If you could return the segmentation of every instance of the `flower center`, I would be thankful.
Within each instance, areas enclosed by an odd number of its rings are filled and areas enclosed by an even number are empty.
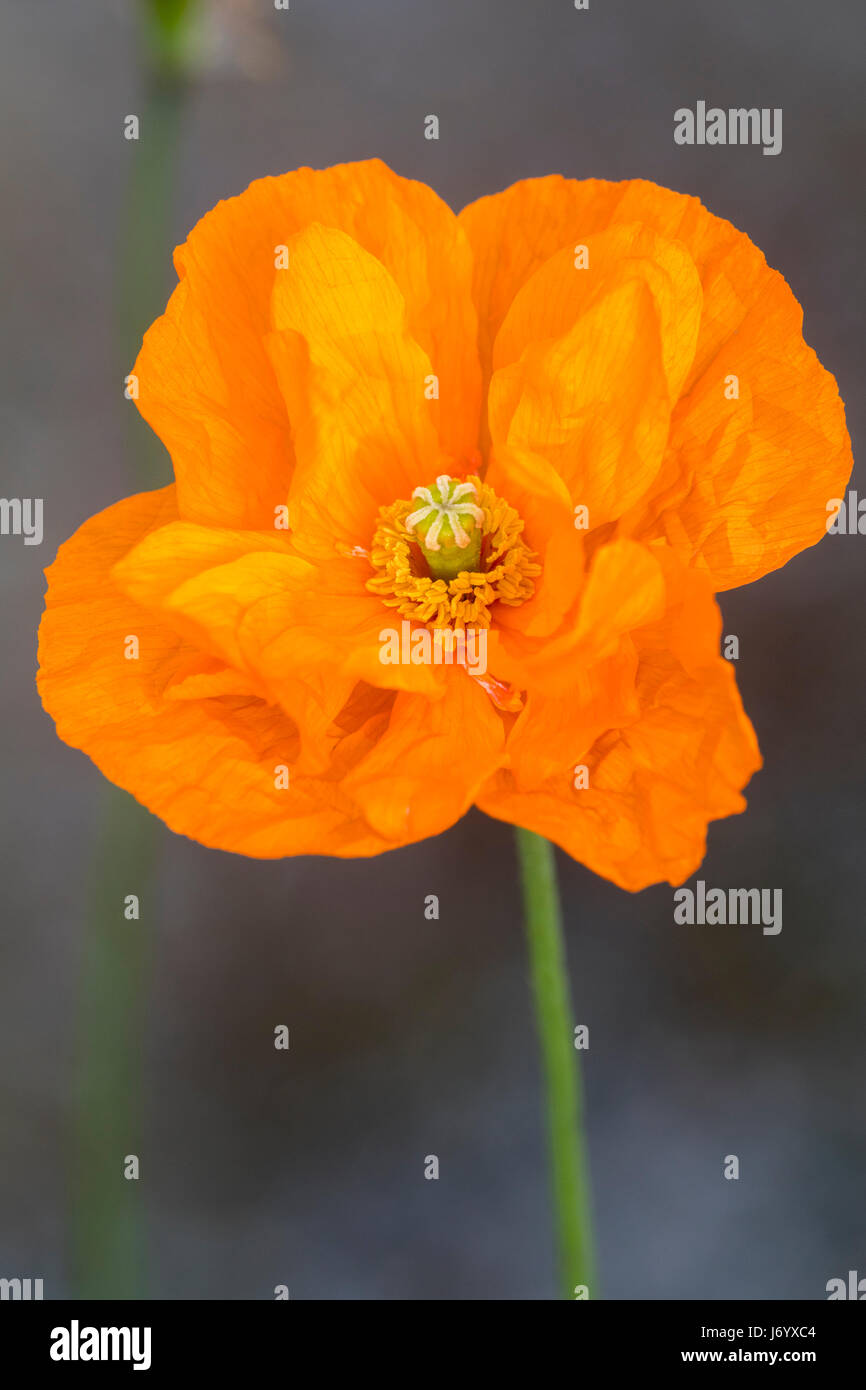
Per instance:
[[[381,510],[370,553],[375,573],[366,586],[405,616],[438,627],[490,626],[490,607],[498,601],[516,607],[532,596],[540,565],[522,537],[524,523],[516,511],[475,475],[460,481],[442,473],[431,486],[415,488],[411,500],[400,500]]]
[[[484,513],[475,500],[476,490],[474,483],[452,481],[448,474],[438,476],[433,487],[417,487],[413,493],[413,499],[419,499],[422,505],[405,518],[406,529],[415,535],[431,574],[436,578],[451,580],[464,571],[477,571],[480,563]]]

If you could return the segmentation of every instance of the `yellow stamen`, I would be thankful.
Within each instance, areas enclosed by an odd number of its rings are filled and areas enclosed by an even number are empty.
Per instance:
[[[492,606],[497,602],[517,607],[531,597],[540,567],[522,537],[524,524],[516,511],[475,475],[456,483],[446,474],[436,479],[437,499],[432,488],[416,488],[412,500],[400,500],[381,510],[369,557],[376,572],[366,587],[405,616],[435,627],[489,627]]]

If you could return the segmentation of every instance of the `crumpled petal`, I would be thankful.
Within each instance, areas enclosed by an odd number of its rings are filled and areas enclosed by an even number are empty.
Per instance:
[[[371,855],[444,831],[472,805],[550,837],[581,861],[628,889],[687,878],[702,860],[709,821],[744,809],[742,791],[761,759],[729,665],[719,656],[720,619],[712,592],[763,575],[824,534],[827,500],[843,493],[851,452],[834,382],[803,342],[800,306],[748,239],[690,198],[647,184],[530,180],[454,215],[431,191],[371,162],[262,180],[206,216],[175,255],[181,281],[136,363],[140,407],[171,450],[178,486],[128,499],[89,521],[63,546],[52,569],[40,640],[39,691],[62,736],[179,832],[220,848],[267,858],[298,853]],[[493,604],[484,669],[382,661],[385,632],[403,629],[400,611],[368,590],[376,515],[439,477],[478,473],[523,522],[522,578],[541,566],[532,596],[512,586]],[[402,559],[414,578],[423,576],[424,557],[408,546]]]
[[[314,222],[343,230],[385,266],[406,301],[409,332],[433,363],[440,382],[439,399],[428,404],[443,446],[451,451],[476,435],[480,403],[480,375],[475,343],[476,315],[470,292],[471,260],[468,244],[453,212],[426,185],[398,176],[378,159],[320,170],[303,169],[256,181],[241,195],[221,202],[198,223],[174,257],[180,281],[163,316],[149,330],[133,370],[139,380],[138,408],[169,449],[175,470],[180,513],[187,519],[243,528],[272,525],[275,507],[284,504],[294,465],[291,426],[266,350],[274,284],[286,271],[277,268],[289,239]]]
[[[279,707],[245,695],[227,694],[205,698],[175,698],[177,687],[201,658],[195,649],[159,616],[128,598],[111,580],[112,569],[132,547],[176,516],[175,489],[171,487],[125,499],[89,520],[63,545],[48,572],[49,592],[40,632],[38,685],[43,704],[55,720],[59,736],[72,746],[83,749],[109,779],[130,792],[174,830],[210,846],[263,857],[310,853],[354,856],[378,853],[390,846],[373,831],[336,779],[290,775],[288,788],[277,789],[276,769],[293,766],[299,750],[298,728]],[[127,660],[123,652],[129,637],[138,638],[139,658]]]
[[[629,513],[620,521],[624,533],[650,538],[663,535],[685,560],[708,573],[716,591],[747,583],[781,565],[824,533],[827,500],[842,495],[852,466],[850,443],[835,382],[802,339],[802,312],[782,277],[771,269],[748,237],[689,197],[639,179],[615,184],[598,180],[575,181],[555,176],[523,181],[467,207],[459,216],[475,252],[474,294],[479,313],[479,348],[486,381],[494,370],[494,346],[516,299],[556,252],[563,256],[580,244],[591,246],[594,234],[638,223],[688,251],[701,281],[702,313],[691,367],[682,384],[664,461],[643,495],[628,498]],[[731,375],[739,378],[739,401],[725,396]]]
[[[634,689],[638,710],[628,701],[628,666],[605,672],[611,694],[609,727],[599,733],[604,717],[599,705],[595,740],[580,753],[562,699],[549,704],[545,697],[532,698],[509,736],[506,752],[514,757],[515,769],[498,772],[479,796],[478,805],[489,814],[543,834],[593,870],[632,892],[664,879],[677,885],[695,871],[705,854],[707,822],[745,809],[741,789],[761,763],[754,731],[742,708],[732,666],[719,655],[721,620],[705,577],[684,569],[666,549],[653,552],[665,575],[666,607],[662,619],[633,630],[629,636],[637,666]],[[580,733],[588,737],[592,730],[593,693],[576,721]],[[575,788],[576,763],[588,769],[589,786]],[[551,768],[552,749],[563,752],[559,768]],[[621,649],[620,660],[628,661],[628,647]]]
[[[479,348],[486,379],[490,376],[494,341],[518,291],[551,256],[565,248],[586,244],[589,237],[612,228],[639,223],[687,249],[700,277],[703,295],[703,312],[691,374],[684,389],[703,372],[722,343],[735,331],[769,271],[762,253],[728,222],[711,214],[698,200],[644,180],[609,181],[594,179],[577,181],[556,175],[519,181],[502,192],[479,199],[462,210],[458,217],[471,243],[474,256],[473,292],[479,315]]]
[[[669,430],[670,410],[658,318],[651,293],[644,280],[634,279],[609,287],[561,338],[530,345],[519,361],[495,371],[490,388],[490,428],[494,451],[503,443],[509,450],[530,452],[546,459],[563,479],[574,505],[586,507],[590,529],[616,519],[649,490],[661,466]]]
[[[580,722],[583,675],[619,652],[623,638],[661,618],[667,599],[660,557],[654,550],[622,538],[600,548],[593,557],[590,568],[574,608],[555,634],[541,641],[515,630],[501,632],[495,660],[495,674],[521,690],[570,699],[576,722]]]
[[[294,425],[297,466],[289,501],[293,538],[299,548],[328,557],[370,542],[379,508],[398,497],[410,497],[419,479],[433,478],[438,470],[439,444],[424,386],[433,371],[428,357],[408,332],[405,300],[392,277],[377,260],[343,232],[314,225],[290,241],[291,268],[275,282],[272,305],[273,331],[268,338],[269,352]]]
[[[800,551],[818,542],[826,532],[828,499],[843,496],[853,463],[843,407],[834,381],[802,338],[802,311],[781,276],[771,276],[734,335],[723,346],[674,412],[665,463],[656,488],[622,522],[623,530],[645,538],[664,537],[683,558],[708,574],[716,592],[748,583],[781,566]]]
[[[606,231],[587,236],[578,258],[570,245],[552,255],[519,287],[494,341],[492,364],[495,372],[519,359],[526,349],[545,340],[562,338],[592,306],[604,300],[612,289],[638,282],[648,289],[658,321],[663,367],[671,402],[677,399],[693,365],[702,316],[703,293],[697,269],[684,244],[669,240],[641,223],[615,225]]]
[[[505,636],[512,631],[536,639],[545,639],[558,627],[572,607],[583,580],[585,565],[583,535],[575,529],[572,503],[566,486],[554,467],[545,459],[523,450],[503,448],[493,456],[485,479],[499,496],[507,498],[524,522],[523,539],[540,561],[541,571],[535,582],[535,591],[530,599],[516,607],[501,606],[496,616],[496,626]]]
[[[443,699],[431,702],[418,695],[398,694],[388,728],[372,751],[347,775],[344,786],[362,807],[370,826],[379,834],[398,843],[425,838],[445,830],[469,809],[478,791],[501,761],[504,742],[504,724],[478,682],[460,669],[450,669]]]
[[[243,676],[246,689],[281,706],[299,725],[304,765],[309,771],[327,761],[336,737],[331,727],[360,678],[380,687],[421,691],[435,698],[442,694],[443,669],[416,665],[383,665],[380,632],[396,620],[363,586],[367,570],[357,559],[333,561],[321,568],[295,553],[286,538],[259,532],[232,531],[176,521],[149,533],[113,567],[112,579],[131,599],[154,611],[199,650]],[[203,694],[207,684],[217,685],[214,675],[206,683],[196,671]],[[236,685],[224,674],[219,685]],[[181,689],[188,694],[186,678]]]

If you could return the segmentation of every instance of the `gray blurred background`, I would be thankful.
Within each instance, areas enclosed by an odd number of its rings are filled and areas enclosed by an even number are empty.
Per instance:
[[[537,1299],[555,1294],[536,1053],[510,829],[474,813],[442,838],[374,860],[257,862],[205,849],[158,827],[154,877],[141,922],[117,930],[147,934],[140,1201],[146,1229],[148,1297],[266,1299],[283,1282],[297,1299]],[[675,927],[669,887],[629,895],[560,858],[576,1016],[591,1029],[585,1081],[603,1292],[620,1299],[823,1298],[827,1279],[866,1268],[865,943],[864,934],[863,536],[828,539],[757,585],[722,596],[726,631],[740,635],[739,681],[767,763],[750,787],[748,814],[713,826],[703,876],[709,884],[782,886],[785,928],[775,939],[754,928]],[[174,280],[169,252],[202,213],[261,174],[379,155],[401,173],[428,181],[454,208],[530,174],[648,178],[699,197],[754,238],[806,307],[806,337],[839,382],[856,451],[864,432],[862,390],[864,80],[861,0],[593,0],[587,13],[565,0],[294,0],[287,14],[266,0],[209,4],[205,52],[185,113],[161,290],[140,328],[161,310]],[[116,0],[2,0],[0,32],[3,495],[45,497],[44,545],[1,538],[3,687],[0,990],[0,1275],[44,1277],[46,1298],[71,1293],[69,1138],[89,882],[108,788],[88,759],[59,743],[34,691],[35,638],[48,566],[60,542],[91,514],[137,488],[113,303],[134,145],[122,140],[122,118],[143,105],[134,5]],[[784,149],[675,147],[673,110],[701,99],[723,106],[783,107]],[[290,1025],[290,1053],[273,1051],[273,1026]],[[423,139],[423,117],[440,115],[440,142]],[[440,1156],[440,1181],[423,1180],[424,1155]],[[739,1155],[740,1181],[722,1179],[724,1155]],[[426,894],[440,894],[441,920],[424,920]]]

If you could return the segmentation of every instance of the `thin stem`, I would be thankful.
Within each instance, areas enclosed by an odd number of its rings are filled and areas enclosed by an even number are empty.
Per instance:
[[[516,831],[534,1003],[540,1043],[546,1100],[545,1106],[553,1207],[557,1239],[561,1297],[597,1297],[590,1209],[589,1170],[583,1126],[583,1095],[570,995],[553,847],[546,839],[519,827]],[[589,1293],[575,1292],[584,1287]]]
[[[153,918],[150,884],[159,823],[125,793],[111,787],[105,795],[101,838],[94,857],[81,983],[78,1052],[74,1098],[75,1162],[72,1213],[72,1280],[75,1296],[87,1299],[136,1299],[145,1295],[140,1183],[125,1176],[126,1159],[133,1155],[141,1162],[146,1182],[148,1161],[142,1151],[141,1040]],[[125,916],[125,901],[133,895],[139,900],[139,919]]]
[[[102,833],[94,854],[80,989],[80,1017],[74,1098],[71,1239],[72,1288],[77,1298],[133,1299],[145,1296],[145,1260],[140,1182],[148,1179],[148,1164],[142,1149],[142,1038],[153,922],[151,882],[160,826],[126,793],[112,786],[105,792]],[[198,0],[143,0],[142,9],[150,51],[138,141],[130,151],[132,163],[121,242],[116,303],[120,359],[115,388],[119,393],[149,322],[163,309],[171,273],[171,204],[176,156],[190,61],[189,26]],[[131,405],[125,403],[135,487],[151,489],[171,478],[166,452]],[[134,895],[140,902],[140,917],[126,916],[125,903]],[[141,1179],[136,1181],[126,1160],[134,1154],[141,1166]]]
[[[152,73],[147,83],[141,117],[139,142],[133,142],[131,174],[121,232],[116,299],[117,336],[120,358],[116,384],[120,406],[126,413],[128,445],[135,469],[135,482],[141,489],[151,489],[171,481],[171,465],[168,454],[156,435],[145,425],[132,402],[119,400],[124,376],[131,371],[146,328],[163,311],[172,282],[172,257],[171,212],[180,132],[188,87],[174,70],[168,74]]]

